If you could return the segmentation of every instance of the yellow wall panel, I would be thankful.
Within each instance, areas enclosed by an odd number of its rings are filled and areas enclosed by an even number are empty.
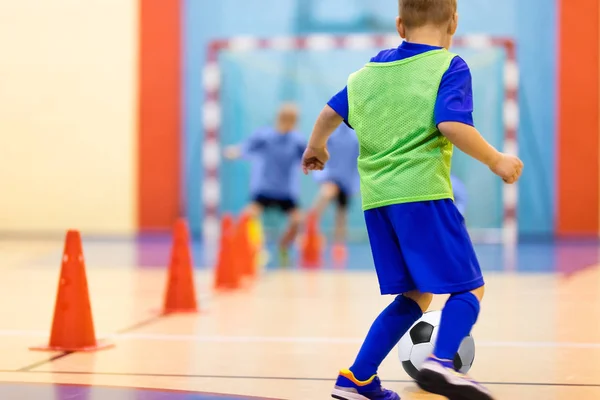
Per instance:
[[[129,233],[136,229],[136,134],[138,7],[137,0],[0,0],[0,231],[59,232],[71,227],[90,233]]]

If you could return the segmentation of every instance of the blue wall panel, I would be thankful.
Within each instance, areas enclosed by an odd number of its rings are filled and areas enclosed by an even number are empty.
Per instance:
[[[556,83],[556,6],[553,0],[507,0],[500,2],[493,0],[459,0],[460,25],[459,34],[481,33],[514,37],[518,44],[518,57],[522,74],[520,91],[521,127],[519,134],[520,153],[527,167],[520,186],[519,225],[521,233],[527,235],[552,235],[554,216],[555,115]],[[184,196],[191,227],[195,234],[200,233],[202,218],[201,189],[202,173],[201,147],[202,143],[202,71],[207,43],[214,38],[244,34],[265,35],[293,34],[298,29],[311,29],[297,20],[298,3],[293,0],[257,0],[250,2],[227,0],[212,2],[204,0],[185,0],[184,13],[184,96],[183,122],[184,130]],[[312,16],[327,18],[334,15],[344,15],[346,20],[356,20],[356,14],[368,12],[367,26],[384,26],[389,19],[389,29],[393,31],[393,21],[396,11],[395,2],[376,0],[366,3],[362,1],[343,1],[347,9],[341,14],[339,1],[329,0],[321,3]],[[330,26],[345,20],[341,17]]]

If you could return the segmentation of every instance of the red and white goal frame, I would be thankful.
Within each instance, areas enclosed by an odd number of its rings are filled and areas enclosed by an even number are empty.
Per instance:
[[[319,34],[295,37],[270,37],[266,38],[243,36],[234,37],[212,41],[208,46],[203,81],[204,90],[203,121],[204,136],[203,143],[203,156],[204,178],[202,184],[202,198],[204,211],[203,234],[205,240],[216,240],[220,230],[219,207],[221,196],[221,188],[219,170],[221,158],[220,134],[222,109],[220,97],[221,73],[218,60],[220,51],[247,52],[264,49],[270,49],[286,51],[299,51],[303,50],[322,51],[337,49],[359,50],[397,47],[401,41],[397,34],[377,34],[323,35]],[[519,72],[516,56],[515,42],[511,38],[480,35],[468,35],[454,38],[454,46],[477,49],[504,48],[506,55],[506,61],[504,67],[504,97],[503,114],[504,134],[503,151],[510,154],[518,154],[517,134],[519,121],[518,91],[519,81]],[[500,242],[513,245],[517,240],[517,208],[518,190],[517,185],[503,185],[503,225],[500,234],[483,234],[481,240],[485,242]]]

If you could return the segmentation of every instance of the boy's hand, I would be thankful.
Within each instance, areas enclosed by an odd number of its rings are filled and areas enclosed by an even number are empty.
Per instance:
[[[237,146],[229,146],[224,149],[223,154],[226,159],[233,160],[240,158],[241,154],[241,149]]]
[[[522,173],[523,163],[518,157],[506,154],[500,154],[500,156],[494,163],[490,165],[490,169],[497,175],[501,177],[506,183],[511,184],[517,182]]]
[[[302,169],[305,175],[310,171],[319,170],[323,170],[325,164],[329,159],[329,154],[326,148],[327,147],[319,148],[312,147],[308,146],[305,151],[302,160]]]

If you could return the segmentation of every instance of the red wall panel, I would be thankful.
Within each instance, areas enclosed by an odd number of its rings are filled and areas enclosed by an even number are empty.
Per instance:
[[[138,201],[139,228],[143,230],[168,229],[179,214],[180,196],[180,158],[181,60],[181,0],[140,0],[139,108]]]
[[[557,234],[564,236],[589,235],[599,235],[599,182],[600,178],[599,145],[600,122],[599,117],[599,82],[598,78],[600,69],[599,58],[599,28],[600,6],[598,0],[559,0],[559,60],[558,106],[557,177],[558,181],[557,190]]]

